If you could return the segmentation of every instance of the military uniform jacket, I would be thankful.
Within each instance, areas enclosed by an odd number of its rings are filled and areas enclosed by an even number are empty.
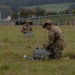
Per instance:
[[[25,26],[25,24],[21,30],[21,32],[27,33],[31,31],[32,31],[32,30],[31,26]]]
[[[52,49],[60,50],[64,49],[65,45],[63,35],[61,29],[59,27],[55,26],[52,25],[52,26],[48,34],[48,41],[46,45],[45,49],[54,48]]]

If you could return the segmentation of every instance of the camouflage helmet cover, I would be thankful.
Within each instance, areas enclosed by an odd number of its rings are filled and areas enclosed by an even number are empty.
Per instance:
[[[26,20],[25,23],[26,24],[27,22],[28,25],[32,25],[33,24],[30,20]]]
[[[52,25],[52,21],[50,20],[45,20],[43,23],[43,28],[44,28],[48,25]]]

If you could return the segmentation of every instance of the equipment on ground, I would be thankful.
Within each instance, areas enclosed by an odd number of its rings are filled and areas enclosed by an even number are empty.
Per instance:
[[[43,59],[41,60],[51,59],[52,54],[47,50],[45,50],[41,48],[36,48],[33,52],[33,53],[32,57],[25,55],[24,54],[24,58],[31,60],[40,60]]]

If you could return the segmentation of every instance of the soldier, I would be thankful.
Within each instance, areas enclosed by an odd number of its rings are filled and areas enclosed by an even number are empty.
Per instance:
[[[26,21],[25,25],[22,27],[21,32],[23,32],[24,33],[26,37],[33,37],[33,31],[29,22],[30,21]]]
[[[53,25],[51,20],[46,20],[43,25],[43,28],[45,28],[49,31],[48,36],[48,42],[44,45],[44,49],[49,50],[52,54],[52,59],[59,59],[61,57],[63,49],[65,48],[65,45],[63,35],[61,29],[57,26],[55,26]]]

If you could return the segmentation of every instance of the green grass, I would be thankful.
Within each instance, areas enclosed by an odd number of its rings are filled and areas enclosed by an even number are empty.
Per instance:
[[[26,8],[30,8],[33,9],[37,7],[43,8],[47,11],[54,11],[58,12],[63,11],[69,8],[70,5],[74,3],[62,3],[60,4],[50,4],[44,5],[32,6]]]
[[[32,55],[33,51],[37,46],[41,48],[42,48],[43,42],[44,44],[47,40],[47,34],[48,32],[44,29],[41,27],[37,26],[33,26],[33,31],[35,36],[32,38],[25,38],[23,34],[20,32],[21,28],[21,26],[0,26],[0,75],[75,75],[75,60],[63,60],[64,57],[72,55],[75,55],[75,26],[60,26],[60,27],[62,30],[64,34],[64,38],[66,43],[66,48],[64,49],[62,59],[58,60],[51,60],[41,61],[43,60],[39,61],[31,61],[27,60],[24,58],[23,57],[25,54]]]

